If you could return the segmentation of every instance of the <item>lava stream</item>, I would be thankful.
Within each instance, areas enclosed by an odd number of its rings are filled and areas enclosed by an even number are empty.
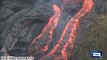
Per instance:
[[[72,18],[71,17],[71,21],[73,19],[75,19],[75,21],[73,25],[73,28],[71,29],[71,33],[69,37],[69,39],[66,43],[63,49],[62,48],[63,54],[61,55],[65,57],[65,59],[63,60],[67,60],[67,58],[66,54],[67,56],[66,49],[68,45],[68,43],[69,41],[69,45],[72,47],[70,48],[74,47],[73,44],[74,41],[72,40],[75,40],[76,36],[76,31],[79,25],[79,19],[92,9],[93,5],[93,1],[91,0],[84,0],[84,5],[83,6],[76,15]],[[64,53],[64,51],[65,51],[65,52]]]
[[[74,41],[76,37],[76,32],[77,28],[79,25],[79,19],[92,9],[93,5],[93,1],[91,0],[84,0],[84,5],[83,6],[76,15],[72,18],[71,17],[71,21],[73,19],[75,19],[75,21],[73,25],[73,28],[71,29],[71,33],[69,37],[69,39],[66,43],[63,49],[62,48],[63,53],[64,53],[65,50],[65,54],[61,54],[63,55],[62,56],[66,57],[65,60],[67,60],[66,52],[66,49],[68,45],[68,43],[69,41],[69,45],[70,45],[72,49],[73,45],[73,41],[74,43],[73,39]]]
[[[68,44],[72,46],[70,47],[73,47],[73,41],[76,37],[76,31],[79,24],[79,19],[92,9],[93,5],[93,1],[91,0],[84,0],[84,2],[83,7],[77,12],[79,13],[75,13],[77,14],[72,18],[70,20],[67,24],[64,30],[63,31],[61,36],[57,43],[51,51],[45,56],[40,59],[41,60],[46,60],[46,58],[50,56],[55,53],[55,52],[60,45],[66,33],[67,29],[68,29],[70,24],[72,20],[76,20],[75,21],[73,25],[73,29],[72,27],[71,32],[68,40],[67,40],[65,45],[62,50],[62,56],[66,58],[63,60],[67,60],[67,55],[66,57],[67,52],[66,54],[66,49],[68,45]]]
[[[53,37],[53,32],[57,25],[57,26],[60,19],[61,13],[60,9],[56,5],[53,5],[53,8],[55,12],[55,14],[51,17],[47,25],[44,27],[44,29],[42,30],[41,34],[34,39],[32,42],[32,44],[31,45],[35,44],[35,42],[37,42],[38,40],[41,40],[44,39],[45,36],[47,41],[48,40],[48,43],[46,43],[46,45],[42,48],[42,52],[46,52],[48,50],[48,45],[49,45]],[[32,51],[30,55],[33,55],[35,53],[35,50],[38,50],[38,49],[35,49],[34,51]],[[49,36],[49,39],[48,39],[48,36]],[[38,47],[38,46],[35,46],[35,47]],[[48,35],[47,35],[48,34]],[[47,36],[47,37],[46,36]]]
[[[38,41],[38,38],[42,37],[48,30],[50,34],[50,41],[52,39],[53,31],[56,27],[58,23],[59,19],[61,15],[61,12],[59,8],[55,5],[53,5],[53,10],[54,8],[55,13],[50,19],[48,23],[44,28],[41,34],[34,39],[32,43],[33,44],[37,39]]]
[[[57,50],[60,45],[61,47],[61,44],[64,39],[65,35],[67,34],[67,32],[71,25],[73,26],[71,29],[70,35],[67,37],[69,37],[66,41],[66,42],[61,51],[61,53],[64,58],[64,60],[67,60],[67,54],[66,49],[68,46],[69,45],[72,47],[70,48],[74,48],[73,43],[74,45],[74,41],[76,37],[76,32],[79,25],[79,21],[82,16],[83,16],[92,9],[93,5],[93,1],[91,0],[84,0],[84,3],[82,7],[75,15],[75,16],[70,19],[69,22],[68,21],[64,29],[63,30],[63,31],[58,41],[50,52],[46,55],[39,59],[42,60],[46,60],[47,57],[49,57],[54,54],[56,50]],[[61,12],[59,8],[58,9],[57,4],[56,6],[54,3],[53,8],[55,12],[55,13],[50,19],[48,23],[44,28],[40,35],[35,38],[32,43],[33,45],[36,41],[37,43],[37,40],[41,39],[42,41],[41,37],[42,39],[44,37],[48,38],[49,35],[49,37],[50,38],[45,40],[49,40],[49,43],[45,43],[48,44],[42,48],[43,53],[44,52],[48,50],[48,45],[49,45],[53,37],[53,33],[55,28],[57,27],[58,23],[60,23],[59,20],[60,20]],[[73,25],[72,22],[72,21],[74,21]],[[48,32],[50,34],[47,35]],[[45,34],[46,35],[48,36],[46,37]]]

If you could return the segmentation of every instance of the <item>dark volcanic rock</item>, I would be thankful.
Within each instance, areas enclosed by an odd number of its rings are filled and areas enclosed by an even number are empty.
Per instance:
[[[72,14],[76,15],[74,14],[81,8],[83,4],[83,0],[63,0],[64,2],[63,1],[63,6],[65,11],[72,15]]]
[[[11,9],[7,8],[5,8],[1,7],[0,10],[0,22],[4,20],[14,13]]]
[[[47,23],[49,20],[49,19],[54,13],[52,6],[54,3],[58,5],[59,8],[61,8],[61,5],[62,3],[63,5],[64,9],[65,7],[64,11],[61,10],[61,12],[67,13],[65,17],[69,19],[69,17],[67,16],[75,15],[75,14],[82,6],[83,0],[80,0],[78,3],[78,0],[71,1],[71,0],[66,1],[63,3],[62,2],[62,0],[53,0],[55,1],[47,0],[4,0],[0,0],[0,5],[1,3],[0,10],[0,46],[1,52],[3,55],[7,54],[17,56],[25,56],[29,55],[30,52],[34,50],[34,46],[30,48],[28,48],[30,45],[33,39],[40,34],[43,28]],[[97,20],[93,19],[99,15],[102,15],[107,14],[107,1],[105,0],[94,0],[94,6],[91,12],[82,18],[81,17],[80,26],[78,30],[78,34],[77,41],[88,31],[93,23],[93,22],[97,22],[95,21]],[[35,56],[39,55],[38,59],[45,55],[45,54],[41,52],[41,49],[37,54],[33,55]],[[59,25],[59,27],[63,27],[63,25]],[[54,43],[58,41],[56,41],[51,42]],[[52,49],[53,47],[51,46],[50,48]],[[64,19],[63,16],[62,19]],[[41,45],[43,43],[42,41]],[[42,56],[39,56],[40,54]],[[57,32],[59,32],[60,30]],[[65,21],[64,22],[65,24]]]
[[[48,4],[42,5],[40,7],[36,7],[28,9],[30,8],[28,7],[21,7],[24,5],[18,4],[17,3],[16,5],[17,2],[18,0],[17,1],[13,1],[10,0],[6,2],[10,2],[10,4],[9,3],[5,3],[5,6],[9,8],[15,12],[16,13],[12,15],[5,20],[3,24],[3,22],[1,22],[2,29],[4,29],[4,31],[1,31],[0,37],[1,37],[0,45],[2,48],[1,52],[5,54],[6,53],[8,53],[10,55],[15,55],[16,57],[17,53],[19,57],[19,55],[21,56],[25,56],[26,54],[26,50],[29,44],[30,44],[34,37],[38,35],[41,31],[44,25],[48,22],[50,16],[51,18],[52,14],[52,7],[51,7],[52,5],[49,6]],[[16,7],[17,4],[18,6],[19,7],[24,8],[17,11],[14,11],[18,9],[15,9],[15,10],[12,8],[17,8],[17,5]],[[23,1],[19,1],[19,3],[24,3]],[[14,5],[15,2],[15,6],[14,6],[10,5],[13,4]],[[6,24],[5,26],[3,25]],[[28,4],[30,4],[29,2]],[[12,52],[13,50],[13,54]],[[26,45],[23,45],[24,44]],[[21,46],[22,45],[24,46]]]
[[[95,6],[94,4],[95,11],[96,13],[101,14],[107,14],[107,0],[99,0],[101,1],[98,0],[94,0],[95,4],[94,2]]]

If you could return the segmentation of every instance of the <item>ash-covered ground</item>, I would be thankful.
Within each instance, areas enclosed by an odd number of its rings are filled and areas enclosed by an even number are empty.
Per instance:
[[[29,56],[30,51],[31,51],[35,48],[28,49],[33,39],[39,35],[43,29],[43,28],[48,22],[50,18],[54,13],[52,6],[54,4],[58,5],[59,8],[61,8],[61,5],[62,3],[65,9],[65,13],[64,11],[62,17],[62,24],[59,25],[60,28],[58,28],[55,34],[59,35],[56,33],[62,31],[59,29],[63,29],[63,23],[67,22],[67,19],[70,19],[70,17],[75,15],[78,10],[82,7],[83,2],[82,0],[77,4],[70,2],[67,4],[62,2],[62,0],[52,0],[54,1],[48,0],[0,0],[0,54],[1,56],[4,55],[8,54],[12,56]],[[78,28],[76,41],[75,43],[75,47],[72,52],[71,51],[71,49],[66,50],[69,52],[68,56],[68,60],[95,60],[91,58],[89,52],[93,50],[93,49],[100,50],[103,52],[103,56],[102,60],[107,60],[107,46],[106,48],[107,42],[107,5],[107,1],[105,0],[92,0],[94,1],[94,5],[91,11],[88,13],[83,17],[80,20],[79,28]],[[36,57],[38,54],[38,59],[48,53],[46,52],[45,54],[41,54],[41,52],[38,52],[37,55],[35,54]],[[57,60],[58,57],[54,56],[52,56],[51,59],[52,60],[53,57],[56,57]],[[58,41],[52,41],[53,44]],[[75,0],[75,2],[78,2],[78,0]],[[73,53],[73,56],[72,54],[70,53]],[[50,49],[52,48],[51,46]],[[41,43],[43,43],[42,41]],[[59,34],[60,36],[60,33]]]

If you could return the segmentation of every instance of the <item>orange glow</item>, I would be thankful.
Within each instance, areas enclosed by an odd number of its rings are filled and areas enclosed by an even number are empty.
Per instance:
[[[79,11],[72,19],[71,17],[71,21],[73,19],[75,19],[75,21],[73,25],[73,29],[72,27],[71,32],[69,39],[69,43],[71,44],[71,47],[73,47],[73,43],[72,45],[74,39],[76,38],[76,32],[77,28],[79,25],[79,19],[92,9],[93,5],[93,4],[92,0],[84,0],[84,3],[82,9],[81,7],[81,11],[80,9]]]
[[[53,5],[53,10],[54,8],[55,13],[50,19],[48,23],[44,28],[39,36],[37,36],[32,42],[32,46],[37,40],[41,39],[42,41],[43,37],[47,37],[47,40],[50,40],[48,41],[49,43],[48,42],[46,46],[42,48],[42,51],[47,51],[48,50],[48,46],[50,43],[53,37],[53,32],[54,30],[57,26],[60,19],[61,13],[60,9],[55,5]],[[50,39],[48,39],[48,36],[49,36]],[[47,34],[48,34],[48,35],[47,35]]]
[[[46,52],[48,49],[48,45],[47,45],[41,50],[44,52]]]
[[[84,2],[83,6],[79,11],[74,17],[69,20],[71,20],[75,19],[75,21],[73,25],[73,28],[71,29],[71,33],[69,37],[69,40],[66,42],[69,42],[69,45],[72,47],[70,48],[74,47],[73,44],[73,40],[75,40],[76,36],[76,31],[79,25],[79,19],[92,9],[93,5],[93,4],[92,0],[84,0]],[[68,45],[68,43],[66,43],[65,46]],[[64,48],[65,50],[65,47]],[[66,54],[65,53],[65,55],[66,55]]]
[[[67,60],[67,54],[66,49],[68,45],[68,42],[66,42],[66,43],[61,51],[62,55],[64,58],[64,60]]]
[[[45,33],[49,32],[50,40],[52,39],[53,31],[56,27],[60,18],[61,14],[61,12],[59,8],[55,5],[53,5],[53,10],[54,8],[55,13],[50,19],[48,23],[44,28],[40,35],[38,36],[33,40],[32,45],[37,39],[38,41],[38,38],[44,37],[42,36],[46,34]]]
[[[71,28],[69,37],[70,38],[66,39],[66,42],[61,51],[62,56],[64,57],[64,60],[67,60],[67,54],[66,50],[69,45],[70,45],[71,48],[74,48],[73,43],[74,45],[74,41],[76,37],[76,32],[78,28],[79,24],[79,22],[80,18],[90,11],[92,9],[93,5],[93,1],[91,0],[84,0],[84,3],[82,7],[75,15],[75,16],[70,19],[67,23],[59,39],[58,40],[58,41],[54,46],[52,50],[46,55],[39,59],[42,60],[46,60],[46,58],[54,54],[55,52],[61,44],[62,42],[63,41],[68,29],[69,29],[72,23],[72,28]],[[35,43],[37,39],[38,41],[38,38],[41,38],[47,34],[45,33],[49,33],[50,40],[48,41],[52,42],[51,41],[53,38],[53,33],[55,28],[57,27],[58,23],[61,23],[59,22],[61,14],[61,10],[56,6],[58,5],[53,5],[53,10],[54,8],[55,13],[50,19],[48,23],[44,28],[40,35],[35,38],[32,43],[33,45],[34,41]],[[44,52],[48,50],[48,46],[50,43],[47,43],[47,45],[43,47],[42,51],[44,51]],[[62,6],[63,9],[62,10],[65,8]],[[65,1],[67,0],[63,0]]]

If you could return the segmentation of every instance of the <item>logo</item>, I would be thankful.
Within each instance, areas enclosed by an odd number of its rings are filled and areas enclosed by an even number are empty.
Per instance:
[[[102,51],[92,51],[91,56],[93,58],[100,58],[101,60],[102,56]]]

